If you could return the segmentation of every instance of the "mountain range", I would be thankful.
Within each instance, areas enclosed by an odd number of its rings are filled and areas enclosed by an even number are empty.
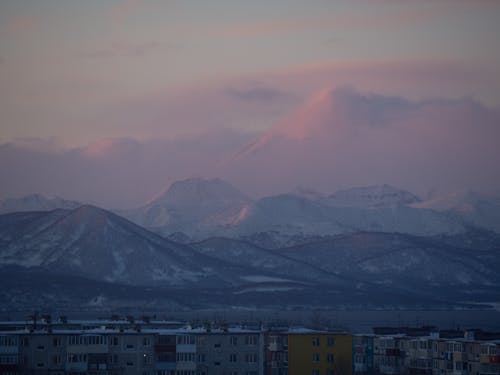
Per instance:
[[[0,300],[7,309],[31,308],[34,302],[62,307],[72,305],[88,309],[143,304],[165,308],[248,307],[301,308],[315,306],[474,306],[498,301],[500,235],[496,230],[499,201],[476,194],[455,195],[447,200],[424,200],[408,192],[387,185],[348,189],[326,196],[304,188],[285,194],[253,200],[228,183],[221,180],[188,179],[174,183],[167,191],[142,207],[117,214],[97,207],[59,199],[29,198],[0,204],[3,209],[16,211],[0,215],[0,270],[4,282],[0,288]]]
[[[293,244],[306,238],[315,238],[363,231],[397,233],[425,236],[463,233],[471,227],[500,232],[500,196],[467,191],[456,192],[443,196],[423,199],[412,193],[389,185],[358,187],[341,190],[331,194],[322,194],[310,189],[298,188],[291,192],[255,199],[251,198],[226,181],[219,179],[190,178],[185,180],[174,182],[168,189],[146,204],[138,208],[113,211],[118,215],[128,219],[140,226],[168,238],[187,243],[217,236],[256,241],[257,245],[268,247],[279,247]],[[83,203],[57,198],[46,198],[41,195],[36,194],[20,198],[0,200],[0,213],[31,211],[44,211],[56,209],[71,209],[79,207]],[[259,237],[265,241],[259,243]]]
[[[455,234],[464,232],[471,226],[500,232],[500,199],[476,193],[454,194],[453,198],[429,199],[425,200],[407,191],[387,185],[352,188],[325,195],[309,189],[297,189],[291,192],[256,199],[252,199],[228,183],[219,179],[192,178],[173,183],[167,191],[143,207],[117,212],[135,223],[165,236],[182,233],[188,240],[196,241],[215,236],[250,239],[264,233],[274,238],[275,246],[293,245],[293,238],[329,236],[362,231],[393,232],[425,236],[441,234]],[[267,246],[263,243],[256,244]]]

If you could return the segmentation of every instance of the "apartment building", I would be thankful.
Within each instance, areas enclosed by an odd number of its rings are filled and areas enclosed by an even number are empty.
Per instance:
[[[198,375],[264,375],[264,335],[260,332],[236,328],[227,328],[211,330],[205,333],[197,335],[196,340],[198,348],[197,355],[197,365]]]
[[[79,375],[83,374],[98,375],[304,375],[393,374],[466,375],[500,375],[500,333],[491,333],[480,331],[439,331],[435,329],[386,329],[367,335],[353,335],[342,333],[288,327],[256,328],[217,326],[170,328],[143,328],[136,324],[119,324],[111,328],[106,325],[84,329],[74,327],[73,323],[68,323],[68,327],[60,326],[56,330],[49,326],[10,327],[6,330],[0,330],[0,375],[28,374],[35,375]]]
[[[374,336],[374,373],[379,374],[453,375],[481,375],[500,374],[500,333],[494,334],[486,334],[480,331],[445,331],[441,332],[435,331],[422,336],[414,336],[408,333],[402,334],[378,335]]]
[[[289,363],[288,372],[289,375],[302,375],[306,374],[317,375],[352,374],[352,336],[349,334],[341,334],[330,332],[309,330],[307,329],[290,329],[288,332],[288,359]]]
[[[288,375],[289,360],[288,347],[288,327],[282,327],[278,329],[274,328],[265,333],[264,339],[265,341],[265,375]]]
[[[352,353],[353,373],[358,375],[373,374],[374,354],[374,335],[364,335],[358,334],[352,336]]]

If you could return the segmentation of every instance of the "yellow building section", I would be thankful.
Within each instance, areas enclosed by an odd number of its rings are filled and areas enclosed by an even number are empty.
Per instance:
[[[352,374],[352,336],[347,334],[336,334],[320,332],[316,333],[309,332],[305,333],[289,333],[288,338],[288,346],[289,375],[347,375]]]

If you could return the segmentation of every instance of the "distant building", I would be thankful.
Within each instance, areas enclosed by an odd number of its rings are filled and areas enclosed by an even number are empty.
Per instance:
[[[146,328],[130,319],[126,321],[105,322],[100,326],[95,323],[68,322],[55,325],[29,323],[23,327],[17,323],[0,325],[0,375],[28,374],[33,375],[136,375],[344,375],[355,374],[500,375],[500,333],[476,331],[442,331],[429,327],[423,329],[393,328],[376,329],[374,335],[354,335],[336,332],[284,327],[258,328],[261,326],[231,327],[226,326],[193,328],[189,326],[170,328],[170,323],[143,322]]]
[[[288,333],[288,345],[289,375],[301,375],[305,374],[318,375],[325,375],[348,374],[352,374],[352,336],[348,334],[342,334],[320,331],[316,331],[302,329],[298,330],[290,330]]]
[[[358,375],[373,374],[374,356],[374,335],[353,335],[352,340],[353,347],[352,348],[352,353],[353,373]]]

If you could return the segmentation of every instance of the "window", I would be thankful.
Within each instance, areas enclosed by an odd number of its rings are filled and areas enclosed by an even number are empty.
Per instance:
[[[334,345],[334,337],[328,337],[327,340],[327,345],[331,347],[332,346]]]
[[[200,363],[204,363],[206,360],[206,354],[202,353],[200,354],[198,354],[198,362]]]
[[[85,345],[85,337],[81,336],[71,335],[73,336],[69,336],[69,345]]]
[[[248,363],[256,363],[257,361],[257,354],[255,353],[249,353],[245,355],[245,361]]]
[[[176,360],[176,354],[173,352],[161,352],[157,354],[157,361],[160,362],[175,362]]]
[[[132,344],[127,344],[126,347],[127,350],[132,350],[136,347]]]
[[[178,362],[194,362],[195,360],[195,353],[181,352],[177,352],[176,354],[176,358]]]
[[[313,337],[312,340],[312,345],[314,346],[318,346],[320,345],[320,341],[319,337]]]
[[[39,362],[38,364],[37,362],[37,367],[39,367],[40,368],[45,366],[44,363]]]
[[[17,364],[17,356],[13,355],[1,355],[0,358],[0,364]]]
[[[220,348],[221,346],[221,344],[220,343],[216,343],[215,345],[214,343],[214,348]]]
[[[151,344],[150,338],[148,337],[144,337],[143,340],[143,346],[145,347],[149,347]]]
[[[68,353],[68,362],[76,363],[79,362],[86,362],[87,360],[87,355],[85,354],[76,354]]]
[[[236,336],[231,336],[230,339],[230,343],[232,346],[236,346],[238,343],[238,337]]]
[[[248,335],[246,336],[245,337],[245,344],[248,345],[257,345],[257,336],[255,335]]]
[[[0,346],[17,346],[17,337],[9,336],[0,336]],[[24,339],[27,340],[27,338]],[[26,344],[25,346],[27,346]]]
[[[107,338],[104,336],[97,335],[95,336],[87,336],[86,339],[87,339],[86,343],[89,345],[102,345],[107,344]]]
[[[113,337],[112,340],[112,345],[114,346],[118,346],[119,342],[118,337]]]
[[[147,365],[151,364],[151,356],[145,353],[143,355],[143,363]]]
[[[312,371],[312,375],[319,375],[320,374],[319,369],[313,369]]]
[[[237,354],[233,353],[234,354],[230,354],[229,359],[230,362],[237,362]]]
[[[177,336],[177,344],[181,344],[185,345],[189,344],[190,345],[194,345],[195,343],[195,338],[194,336],[184,335],[180,335],[182,336]]]
[[[130,367],[134,366],[134,365],[133,361],[127,361],[126,364],[129,368]]]
[[[327,362],[329,363],[333,363],[334,361],[334,355],[331,353],[330,352],[327,356]],[[362,360],[359,362],[363,362]]]
[[[53,342],[52,342],[54,347],[60,347],[61,345],[61,338],[59,337],[55,337],[53,338]]]
[[[38,345],[37,348],[37,350],[44,350],[45,349],[44,345]]]
[[[52,363],[55,365],[60,365],[62,363],[62,359],[60,355],[54,355],[52,358]]]
[[[320,357],[319,353],[313,353],[312,356],[312,361],[314,362],[318,362],[320,361]]]

